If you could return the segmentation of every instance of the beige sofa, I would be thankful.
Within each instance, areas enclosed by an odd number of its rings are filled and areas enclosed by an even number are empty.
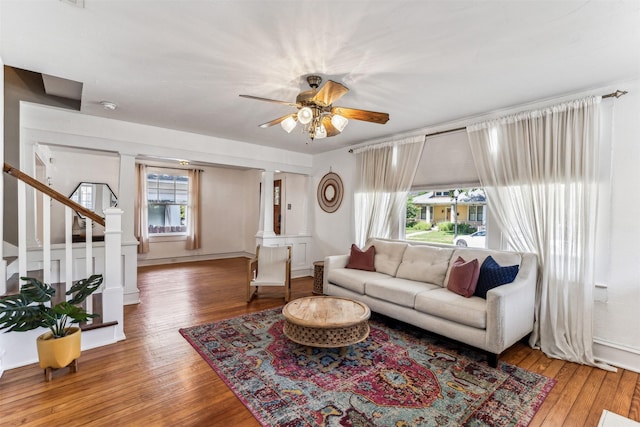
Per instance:
[[[537,275],[537,258],[535,254],[471,248],[462,248],[444,245],[377,239],[371,239],[366,247],[375,246],[375,272],[345,268],[349,261],[349,254],[325,257],[323,294],[351,298],[365,303],[374,311],[481,349],[489,353],[488,363],[495,367],[500,354],[533,330],[535,294]],[[487,292],[486,299],[476,296],[466,298],[447,289],[448,280],[453,262],[461,255],[466,261],[476,258],[481,265],[490,254],[500,266],[519,265],[517,276],[513,282],[499,286]]]

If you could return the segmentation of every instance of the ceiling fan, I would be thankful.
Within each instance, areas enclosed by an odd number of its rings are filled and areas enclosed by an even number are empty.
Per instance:
[[[385,124],[389,119],[389,114],[345,107],[333,106],[333,103],[346,94],[350,90],[345,86],[330,79],[318,90],[322,77],[315,75],[309,75],[306,79],[311,89],[301,92],[297,95],[295,103],[270,99],[249,95],[238,95],[241,97],[270,102],[296,107],[298,111],[259,125],[263,129],[280,123],[282,128],[289,133],[295,128],[298,121],[302,124],[304,131],[308,133],[311,140],[334,136],[342,132],[350,119]]]

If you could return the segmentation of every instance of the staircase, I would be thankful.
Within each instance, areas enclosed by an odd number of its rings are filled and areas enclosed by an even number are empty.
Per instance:
[[[86,322],[82,322],[78,325],[82,331],[84,331],[117,325],[118,321],[113,321],[107,322],[103,321],[102,295],[99,291],[90,296],[88,300],[83,303],[82,307],[89,312],[98,316]],[[20,282],[17,270],[6,280],[6,290],[5,294],[0,296],[16,294],[19,292]],[[58,283],[49,283],[57,291],[51,301],[54,305],[65,300],[66,284],[60,282]],[[43,270],[31,270],[26,273],[27,277],[35,278],[43,282]],[[7,263],[7,272],[13,272],[12,264],[15,264],[17,269],[17,257],[3,257]]]
[[[104,219],[42,183],[5,163],[4,172],[18,179],[18,205],[19,213],[18,247],[4,243],[2,249],[2,263],[6,276],[0,283],[0,296],[17,293],[20,285],[19,277],[35,277],[56,287],[55,303],[63,300],[67,289],[76,281],[94,274],[102,274],[104,278],[102,288],[85,301],[85,310],[100,316],[80,325],[84,332],[82,336],[82,349],[88,349],[114,343],[125,338],[123,324],[123,295],[121,229],[121,210],[116,208],[106,209]],[[9,369],[36,362],[37,356],[35,340],[45,329],[25,332],[0,333],[0,377],[4,369]],[[64,204],[64,217],[65,239],[63,243],[51,243],[51,209],[52,200]],[[32,202],[43,210],[34,215],[41,221],[35,227],[41,231],[40,241],[34,245],[33,230],[27,230],[27,200],[31,201],[41,198],[41,203]],[[73,243],[72,225],[74,212],[81,212],[87,219],[86,241],[82,243]],[[93,242],[93,222],[104,226],[104,241]]]

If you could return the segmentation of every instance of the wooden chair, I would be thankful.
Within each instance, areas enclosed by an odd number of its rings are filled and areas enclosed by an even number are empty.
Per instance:
[[[260,287],[273,287],[280,286],[284,287],[284,292],[285,302],[288,302],[290,298],[291,255],[291,246],[262,246],[258,245],[256,249],[256,256],[248,261],[247,280],[247,303],[249,303],[257,294]]]

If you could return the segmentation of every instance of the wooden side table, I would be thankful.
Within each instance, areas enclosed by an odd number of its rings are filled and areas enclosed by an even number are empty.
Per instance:
[[[312,293],[316,295],[323,295],[323,281],[324,265],[324,261],[318,261],[313,263],[314,267],[314,284]]]

